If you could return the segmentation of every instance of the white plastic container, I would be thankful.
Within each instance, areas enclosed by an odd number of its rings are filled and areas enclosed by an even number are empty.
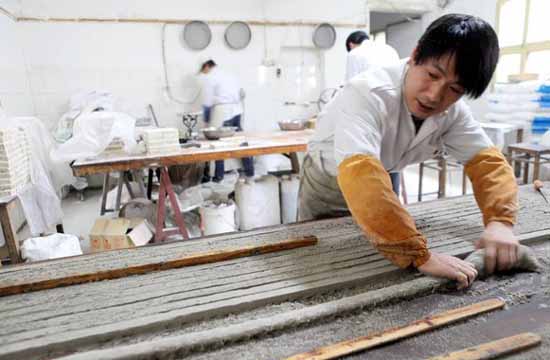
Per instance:
[[[267,175],[255,180],[246,180],[242,178],[237,182],[235,190],[235,197],[240,217],[240,230],[246,230],[273,225],[277,225],[281,223],[279,188],[279,182],[277,177],[271,175]]]
[[[282,177],[280,182],[281,202],[281,211],[283,225],[284,224],[292,223],[297,221],[298,196],[299,186],[299,175],[286,175]]]
[[[215,201],[207,201],[201,206],[200,210],[203,226],[205,236],[229,232],[233,232],[237,230],[237,226],[235,216],[236,209],[234,201],[223,202]]]

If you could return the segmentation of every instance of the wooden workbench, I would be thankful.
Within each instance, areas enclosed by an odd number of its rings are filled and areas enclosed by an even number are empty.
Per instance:
[[[120,206],[120,198],[125,177],[125,172],[149,168],[149,180],[147,196],[150,197],[152,185],[152,168],[160,169],[160,184],[155,241],[162,241],[166,236],[179,233],[187,240],[187,231],[177,205],[171,182],[167,172],[169,166],[235,158],[239,158],[270,154],[284,154],[290,158],[293,173],[299,173],[299,162],[296,153],[306,151],[309,138],[313,135],[313,130],[302,130],[300,131],[279,131],[268,133],[251,133],[239,132],[235,136],[214,141],[204,140],[196,142],[200,147],[182,147],[178,152],[152,156],[148,155],[110,156],[103,155],[93,158],[74,162],[72,166],[75,176],[82,176],[100,173],[105,174],[101,204],[100,215],[108,211],[118,211]],[[114,209],[106,209],[106,201],[109,188],[109,172],[117,171],[120,173],[117,192],[117,201]],[[177,225],[177,229],[164,231],[165,208],[164,203],[165,198],[169,199],[174,212]],[[126,183],[129,190],[130,186]]]
[[[273,154],[288,154],[291,160],[294,171],[297,165],[296,152],[306,152],[309,138],[313,135],[313,130],[304,130],[300,131],[278,131],[270,133],[251,133],[239,132],[234,137],[213,141],[203,140],[199,141],[201,148],[183,148],[178,152],[160,156],[142,155],[120,156],[104,156],[88,159],[75,161],[72,165],[75,176],[83,176],[106,172],[137,170],[147,168],[153,168],[210,161]],[[245,146],[239,146],[245,142],[249,144]]]

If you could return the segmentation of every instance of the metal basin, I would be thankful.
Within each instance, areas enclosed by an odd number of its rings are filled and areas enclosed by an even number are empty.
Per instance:
[[[218,128],[214,127],[211,127],[207,128],[201,129],[207,139],[210,140],[217,140],[221,138],[223,138],[230,137],[234,135],[237,129],[236,127],[220,127]]]
[[[300,120],[296,120],[292,121],[278,122],[278,124],[281,130],[286,131],[294,131],[301,130],[305,129],[305,122]]]

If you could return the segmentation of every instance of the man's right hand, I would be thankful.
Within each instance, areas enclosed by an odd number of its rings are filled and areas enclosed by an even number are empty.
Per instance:
[[[457,288],[460,290],[470,286],[478,275],[477,271],[472,263],[470,263],[453,256],[431,252],[431,255],[428,261],[422,265],[418,267],[419,271],[426,275],[454,280],[456,280],[458,284]]]

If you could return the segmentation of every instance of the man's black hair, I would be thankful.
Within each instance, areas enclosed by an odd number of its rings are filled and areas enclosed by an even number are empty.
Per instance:
[[[352,33],[351,33],[346,40],[346,48],[348,52],[351,51],[350,43],[357,44],[355,45],[360,45],[364,40],[368,40],[369,36],[363,31],[356,31]]]
[[[202,72],[206,67],[210,67],[211,68],[216,66],[217,64],[211,59],[208,60],[202,64],[201,69]]]
[[[449,14],[441,17],[432,22],[420,39],[417,45],[414,61],[417,65],[434,58],[438,59],[445,55],[454,56],[456,65],[455,69],[460,84],[465,90],[465,94],[473,98],[481,96],[489,84],[495,70],[499,57],[499,45],[497,36],[490,24],[483,20],[474,16],[459,14]]]

